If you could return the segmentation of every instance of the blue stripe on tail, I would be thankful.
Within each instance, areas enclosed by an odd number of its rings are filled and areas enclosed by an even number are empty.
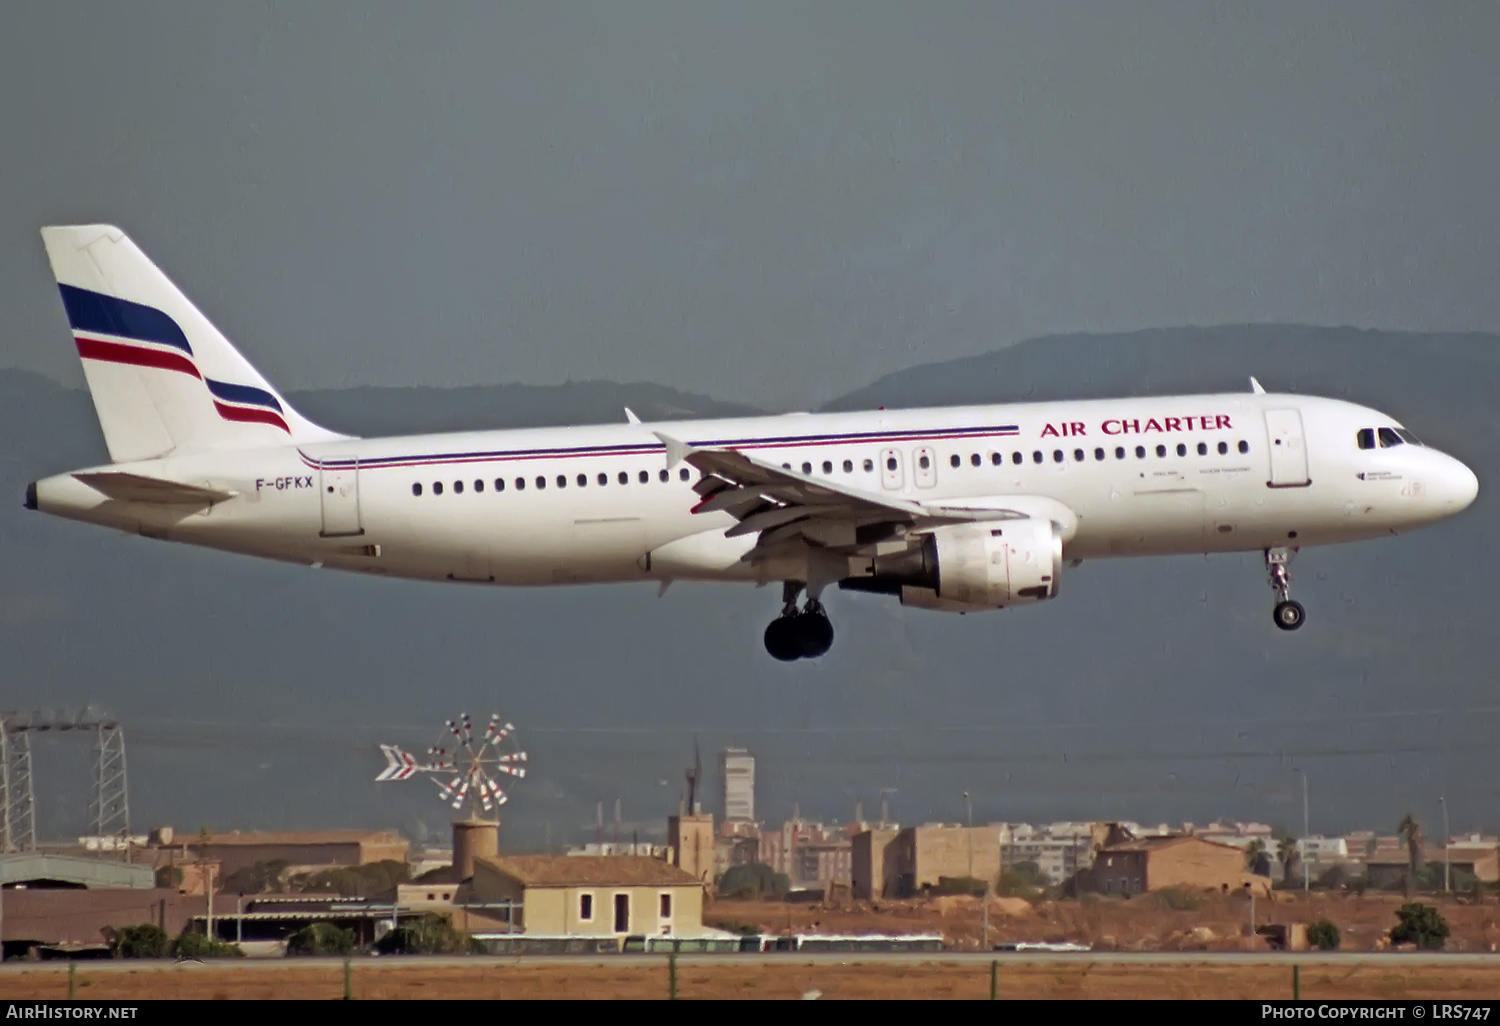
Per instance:
[[[193,351],[185,335],[177,323],[164,312],[155,308],[69,285],[58,284],[71,327],[75,330],[98,332],[139,341],[158,343],[176,348],[191,356]]]

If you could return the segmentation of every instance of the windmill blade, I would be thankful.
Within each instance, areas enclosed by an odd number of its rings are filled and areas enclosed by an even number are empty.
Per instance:
[[[460,786],[456,795],[451,803],[453,808],[460,809],[470,787],[470,783],[466,778]]]
[[[472,726],[468,713],[461,713],[460,720],[465,742],[467,743],[472,741]]]
[[[507,774],[518,779],[526,777],[526,769],[522,767],[507,765],[497,765],[495,768],[499,771]]]
[[[501,763],[510,763],[527,761],[527,753],[523,752],[515,752],[513,753],[508,753],[499,757],[498,761]]]
[[[374,778],[377,782],[397,779],[396,774],[402,769],[401,750],[395,746],[381,744],[380,748],[387,761],[386,767]]]
[[[492,714],[485,730],[483,737],[487,741],[495,737],[499,730],[499,714]]]

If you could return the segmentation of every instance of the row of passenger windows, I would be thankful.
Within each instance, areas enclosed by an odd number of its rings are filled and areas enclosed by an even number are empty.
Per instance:
[[[527,478],[517,476],[511,483],[515,491],[524,491],[527,487]],[[537,475],[534,479],[534,487],[538,490],[544,490],[549,485],[546,475]],[[507,490],[506,478],[494,478],[493,490],[498,493]],[[455,494],[463,494],[467,484],[462,480],[454,480],[450,486]],[[431,485],[432,495],[444,495],[445,485],[443,481],[434,481]],[[610,475],[600,471],[595,478],[598,487],[610,484]],[[620,471],[617,476],[618,485],[628,485],[632,479],[628,471]],[[560,474],[554,478],[557,489],[567,488],[569,481],[568,476]],[[484,479],[474,479],[471,487],[474,492],[484,492],[487,486]],[[589,483],[589,474],[578,473],[575,479],[577,487],[586,487]],[[650,471],[640,470],[637,476],[639,483],[644,484],[651,482]],[[413,496],[423,496],[424,486],[419,482],[414,482],[411,487]],[[660,482],[668,482],[671,477],[669,470],[661,469],[656,476]],[[690,471],[685,467],[678,470],[678,479],[687,482],[690,478]]]
[[[1005,453],[991,451],[988,461],[994,466],[1002,466],[1006,460]],[[1155,455],[1159,458],[1166,458],[1172,450],[1165,443],[1154,446]],[[1114,459],[1121,460],[1129,458],[1130,450],[1123,446],[1113,448]],[[1063,449],[1052,450],[1051,457],[1054,463],[1066,463],[1067,455]],[[1093,449],[1094,461],[1104,461],[1109,457],[1105,447],[1097,447]],[[1071,451],[1074,462],[1084,462],[1088,457],[1086,450],[1079,448]],[[1025,453],[1017,451],[1010,454],[1010,463],[1021,466],[1025,461]],[[1148,446],[1136,445],[1133,450],[1135,458],[1144,459],[1148,457]],[[1037,465],[1046,462],[1046,456],[1042,450],[1031,452],[1031,461]],[[985,460],[978,452],[969,455],[969,463],[976,468],[982,466]],[[1177,456],[1186,457],[1190,451],[1187,443],[1177,443],[1174,448]],[[917,459],[919,469],[926,470],[931,468],[931,458],[924,454]],[[1196,455],[1207,456],[1211,451],[1207,442],[1197,442]],[[895,472],[900,467],[896,457],[889,455],[886,459],[887,470]],[[949,458],[950,466],[957,469],[964,464],[960,454],[952,454]],[[1218,454],[1227,455],[1230,451],[1230,443],[1221,440],[1216,447]],[[1248,441],[1240,440],[1235,447],[1240,454],[1249,454],[1250,448]],[[824,460],[821,465],[823,474],[833,474],[834,461]],[[805,476],[813,474],[813,463],[803,462],[800,469]],[[846,459],[841,463],[844,473],[854,472],[854,462]],[[873,459],[864,459],[863,470],[871,473],[876,467]],[[792,469],[791,464],[783,464],[784,469]]]
[[[1185,443],[1177,443],[1173,448],[1161,443],[1154,446],[1155,457],[1166,458],[1173,450],[1178,457],[1187,457],[1190,447]],[[1117,446],[1112,450],[1115,460],[1127,460],[1130,451],[1124,446]],[[1094,461],[1104,461],[1109,457],[1105,447],[1095,447],[1092,452]],[[1071,451],[1074,462],[1083,462],[1089,457],[1085,449],[1077,448]],[[1064,450],[1056,449],[1051,452],[1052,462],[1063,463],[1068,458]],[[1136,459],[1145,459],[1148,455],[1148,446],[1136,445],[1133,450]],[[1210,452],[1209,443],[1199,441],[1196,445],[1196,453],[1200,456],[1207,456]],[[996,466],[1004,464],[1004,453],[992,452],[989,461]],[[1038,450],[1031,453],[1032,463],[1043,464],[1046,458],[1044,452]],[[973,452],[968,460],[973,467],[980,467],[984,462],[980,454]],[[1024,463],[1024,453],[1014,451],[1011,455],[1011,463],[1018,466]],[[1230,451],[1230,444],[1221,440],[1216,446],[1218,454],[1227,455]],[[1251,450],[1248,441],[1240,440],[1236,447],[1239,453],[1246,454]],[[950,466],[957,468],[962,465],[962,457],[954,453],[950,458]],[[927,457],[923,456],[919,462],[922,469],[927,469]]]

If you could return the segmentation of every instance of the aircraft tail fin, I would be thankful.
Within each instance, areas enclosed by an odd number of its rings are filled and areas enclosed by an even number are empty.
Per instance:
[[[43,227],[42,235],[112,461],[126,462],[157,457],[179,449],[247,448],[342,438],[299,415],[213,325],[119,228],[107,225]]]

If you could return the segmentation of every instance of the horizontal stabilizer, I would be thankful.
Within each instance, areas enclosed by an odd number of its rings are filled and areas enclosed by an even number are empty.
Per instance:
[[[120,472],[74,473],[76,479],[114,500],[127,502],[178,505],[211,505],[234,497],[238,493],[227,491],[220,491],[142,475]]]

